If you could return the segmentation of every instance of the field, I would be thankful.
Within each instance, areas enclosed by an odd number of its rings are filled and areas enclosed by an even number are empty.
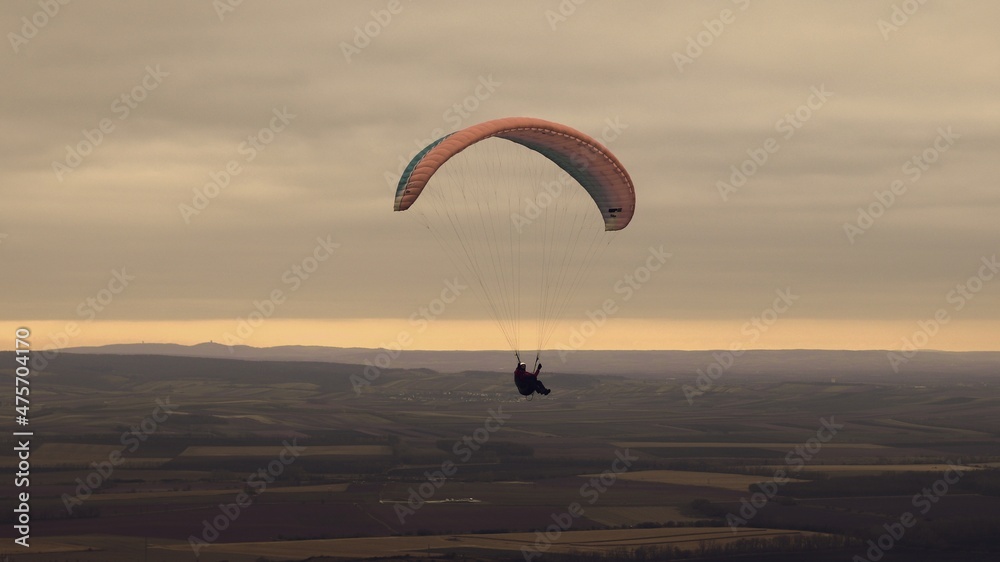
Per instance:
[[[67,443],[54,442],[44,444],[32,453],[32,464],[38,468],[53,468],[79,466],[86,465],[99,459],[103,460],[108,458],[111,453],[123,449],[120,444],[114,445]],[[123,458],[119,466],[126,468],[142,468],[149,469],[159,467],[172,459],[170,458],[142,457]],[[0,466],[14,468],[17,463],[17,459],[13,457],[0,458]]]
[[[952,466],[945,464],[915,464],[854,464],[850,465],[834,464],[818,464],[808,468],[808,474],[821,474],[828,477],[845,476],[876,475],[892,473],[909,472],[932,473],[942,474]],[[956,465],[955,469],[963,472],[973,470],[980,470],[986,467],[978,465]],[[769,470],[777,470],[784,467],[776,465],[764,467]]]
[[[277,558],[290,556],[302,559],[336,553],[341,557],[362,559],[366,558],[441,555],[448,550],[515,551],[545,546],[544,553],[563,554],[605,551],[610,548],[633,549],[644,546],[667,546],[695,550],[703,540],[722,544],[748,538],[769,538],[810,535],[804,532],[746,528],[734,532],[721,528],[674,529],[673,528],[580,531],[565,531],[554,543],[538,542],[535,533],[472,534],[468,535],[442,535],[426,537],[360,538],[310,541],[299,541],[293,546],[270,543],[246,543],[208,547],[205,551],[218,555],[240,554],[273,557]],[[169,550],[183,550],[187,547],[171,546]]]
[[[274,456],[280,453],[282,446],[195,446],[186,448],[179,456],[186,457],[261,457]],[[328,455],[363,456],[376,456],[391,455],[391,448],[384,445],[344,445],[340,446],[313,446],[299,454],[311,456]]]
[[[633,441],[631,442],[614,442],[617,447],[646,448],[710,448],[765,449],[785,451],[802,443],[760,443],[752,442],[744,443],[722,442],[663,442]],[[829,443],[825,447],[840,449],[873,449],[886,448],[885,446],[868,443]]]
[[[746,491],[750,485],[763,481],[761,477],[757,476],[701,471],[655,470],[627,472],[618,477],[624,480],[630,480],[642,482],[650,482],[688,486],[699,486],[709,488],[717,488],[736,491]],[[585,478],[599,475],[584,475]],[[789,481],[797,482],[801,480],[791,479]]]
[[[31,460],[31,550],[25,551],[6,540],[0,552],[28,562],[192,561],[197,549],[202,561],[398,559],[408,555],[427,559],[524,560],[520,549],[555,531],[543,559],[560,560],[585,555],[612,561],[654,555],[663,560],[698,555],[701,560],[848,560],[908,510],[918,519],[902,547],[884,560],[970,560],[999,548],[994,530],[1000,523],[1000,385],[995,375],[889,380],[842,383],[764,374],[733,377],[688,404],[681,380],[549,373],[545,384],[556,390],[546,399],[527,402],[512,393],[507,374],[385,370],[373,384],[355,392],[349,380],[361,367],[337,364],[61,354],[33,380]],[[13,537],[13,514],[8,511],[2,533]],[[12,474],[17,459],[8,455],[1,461]],[[164,400],[173,405],[168,416],[155,410]],[[923,504],[916,501],[926,491],[935,497]]]

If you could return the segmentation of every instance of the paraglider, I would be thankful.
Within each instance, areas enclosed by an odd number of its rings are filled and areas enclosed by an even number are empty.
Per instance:
[[[471,284],[503,334],[520,365],[524,332],[533,327],[535,332],[536,362],[566,311],[573,294],[588,281],[588,271],[616,233],[629,224],[636,209],[633,183],[622,163],[601,142],[571,127],[537,118],[515,117],[487,121],[443,136],[420,150],[409,162],[398,181],[393,210],[406,211],[412,207],[424,226],[434,235]]]
[[[546,397],[551,391],[538,379],[542,366],[540,362],[533,373],[528,373],[525,363],[519,362],[514,372],[515,385],[522,396],[530,397],[535,392]]]

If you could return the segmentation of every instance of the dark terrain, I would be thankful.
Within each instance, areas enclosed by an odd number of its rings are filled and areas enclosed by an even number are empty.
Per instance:
[[[584,511],[553,540],[541,559],[851,560],[909,512],[914,520],[882,560],[993,560],[1000,549],[1000,381],[994,354],[921,354],[901,372],[870,372],[884,352],[749,352],[697,396],[683,390],[712,362],[711,352],[685,352],[658,373],[648,365],[652,355],[635,360],[632,375],[544,374],[552,396],[527,402],[515,394],[510,374],[472,371],[445,373],[391,365],[363,385],[363,366],[341,363],[143,355],[59,354],[31,376],[31,551],[4,543],[13,560],[48,561],[195,560],[188,544],[244,492],[249,501],[200,552],[200,561],[323,560],[410,555],[479,560],[523,560],[521,545],[532,542],[576,502]],[[265,488],[250,475],[269,467],[281,467]],[[302,449],[289,463],[277,464],[288,442]],[[1,371],[14,375],[13,353],[0,353]],[[736,516],[747,519],[735,537],[727,524]],[[13,513],[7,509],[3,534],[12,538]],[[377,542],[315,542],[369,536]],[[17,471],[13,454],[3,460],[10,475]],[[124,459],[105,475],[112,454]],[[392,556],[380,548],[405,544]],[[774,479],[779,470],[798,481]]]

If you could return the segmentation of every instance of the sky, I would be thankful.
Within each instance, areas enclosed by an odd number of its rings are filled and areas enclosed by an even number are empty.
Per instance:
[[[480,301],[467,291],[452,295],[458,272],[412,217],[392,212],[393,191],[402,166],[419,147],[445,133],[498,117],[531,116],[563,123],[602,140],[627,167],[636,189],[636,215],[592,269],[552,346],[590,349],[792,348],[1000,350],[1000,191],[997,179],[1000,144],[1000,4],[991,1],[687,2],[535,1],[471,2],[75,2],[5,1],[0,9],[3,79],[0,85],[0,326],[0,349],[12,349],[15,329],[28,326],[38,347],[150,342],[393,347],[412,349],[503,349],[505,342]]]

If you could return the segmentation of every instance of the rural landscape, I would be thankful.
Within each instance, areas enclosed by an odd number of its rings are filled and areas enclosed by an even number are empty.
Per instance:
[[[147,355],[147,348],[127,346],[110,355],[100,348],[53,354],[32,378],[30,555],[6,539],[0,559],[40,562],[365,560],[804,560],[994,560],[1000,544],[1000,383],[996,353],[921,353],[909,370],[893,374],[882,352],[747,352],[730,364],[720,352],[657,352],[658,367],[640,352],[605,353],[634,368],[635,374],[579,374],[552,367],[543,378],[554,393],[528,401],[516,393],[506,370],[446,372],[409,366],[372,369],[358,363],[223,358],[224,346],[179,347],[174,355]],[[13,538],[15,513],[7,509],[3,534]],[[13,377],[13,354],[4,352],[0,362]],[[8,453],[3,461],[8,472],[16,471],[17,455]],[[439,351],[425,363],[456,361]],[[699,382],[698,376],[723,368],[722,375]],[[404,352],[397,365],[419,362]],[[19,445],[5,437],[7,452]]]
[[[135,1],[8,0],[0,3],[4,78],[0,121],[0,358],[3,415],[0,562],[656,562],[1000,562],[1000,195],[997,159],[1000,142],[1000,2],[983,0],[693,1],[506,0],[502,2],[152,0]]]

